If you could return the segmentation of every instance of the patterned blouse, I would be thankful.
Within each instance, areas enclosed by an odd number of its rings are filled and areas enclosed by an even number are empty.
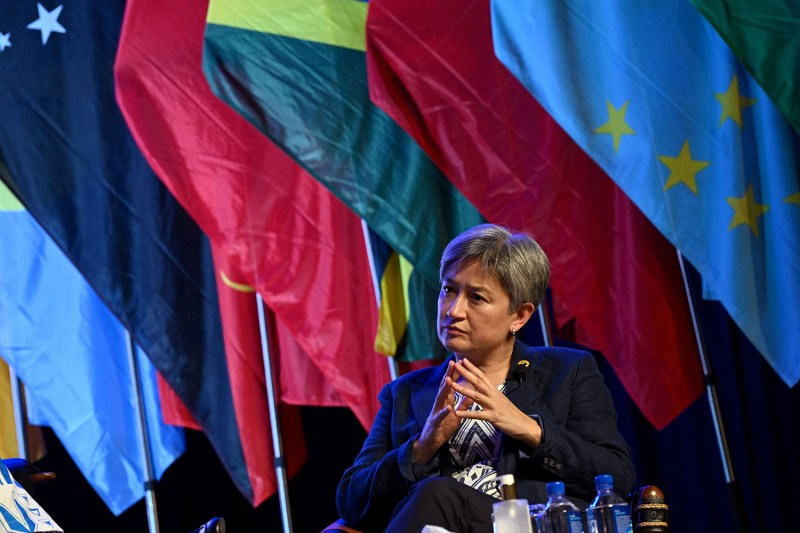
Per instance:
[[[502,498],[496,483],[497,472],[496,468],[499,457],[500,445],[500,432],[488,421],[464,418],[458,430],[449,441],[449,450],[455,464],[462,468],[451,475],[458,481],[496,498]],[[467,409],[470,411],[483,410],[479,404],[474,403]],[[462,395],[456,392],[456,406],[461,401]],[[503,393],[506,385],[502,384],[497,387]]]

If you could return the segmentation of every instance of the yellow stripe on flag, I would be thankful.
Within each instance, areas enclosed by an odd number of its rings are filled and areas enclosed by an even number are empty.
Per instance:
[[[208,23],[294,38],[362,51],[366,49],[365,32],[368,3],[351,0],[266,0],[258,3],[253,0],[211,0],[207,16]]]
[[[393,356],[397,355],[398,346],[406,331],[410,310],[408,304],[408,283],[413,266],[406,259],[393,251],[383,272],[381,280],[381,302],[378,329],[375,341],[375,350],[379,353]]]
[[[19,456],[14,415],[14,411],[10,385],[9,368],[5,362],[0,358],[0,457],[5,458],[13,458]]]
[[[6,362],[0,356],[0,458],[15,458],[20,456],[17,437],[9,368]],[[47,451],[43,433],[41,427],[30,425],[26,423],[27,459],[32,462],[38,461],[45,456]]]

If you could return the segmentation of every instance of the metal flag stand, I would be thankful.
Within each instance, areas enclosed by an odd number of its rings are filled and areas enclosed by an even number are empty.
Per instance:
[[[543,300],[537,308],[539,316],[540,327],[541,327],[544,345],[546,347],[552,347],[554,344],[550,320],[548,313],[547,314],[546,300]]]
[[[741,532],[746,531],[744,518],[742,514],[743,506],[743,499],[734,475],[734,471],[726,434],[722,418],[715,380],[706,351],[704,339],[700,325],[696,315],[694,301],[688,280],[683,256],[679,249],[676,249],[681,271],[691,318],[694,330],[699,354],[703,370],[705,386],[723,469],[726,481],[732,500],[737,530]]]
[[[260,295],[256,293],[262,352],[265,374],[265,378],[269,411],[276,476],[278,486],[281,514],[284,533],[293,533],[291,517],[286,467],[281,438],[279,416],[274,388],[274,381],[270,353],[266,311],[263,300]]]
[[[155,495],[155,479],[151,456],[150,444],[145,415],[145,407],[142,394],[141,378],[136,353],[136,347],[130,334],[126,329],[125,334],[129,365],[136,398],[137,417],[139,422],[138,433],[141,454],[145,468],[144,472],[145,476],[144,484],[149,533],[159,533],[158,516]]]

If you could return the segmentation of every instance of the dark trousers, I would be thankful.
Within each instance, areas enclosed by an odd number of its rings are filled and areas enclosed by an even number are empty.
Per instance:
[[[443,476],[428,478],[415,484],[403,500],[396,506],[391,520],[386,530],[387,533],[419,533],[425,525],[435,525],[457,533],[486,533],[492,531],[492,505],[500,501],[461,483],[450,477]]]

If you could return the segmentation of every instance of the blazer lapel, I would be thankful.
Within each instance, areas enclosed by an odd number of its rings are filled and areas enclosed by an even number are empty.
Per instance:
[[[521,411],[526,412],[534,404],[542,393],[546,375],[550,367],[550,361],[543,357],[536,348],[531,348],[517,340],[514,347],[511,365],[507,379],[507,396]]]
[[[535,404],[543,391],[545,382],[551,363],[535,348],[529,347],[517,340],[512,355],[512,361],[507,380],[506,395],[516,407],[526,414],[534,414],[536,410]],[[501,452],[497,470],[501,474],[516,474],[519,457],[519,441],[501,435]]]

